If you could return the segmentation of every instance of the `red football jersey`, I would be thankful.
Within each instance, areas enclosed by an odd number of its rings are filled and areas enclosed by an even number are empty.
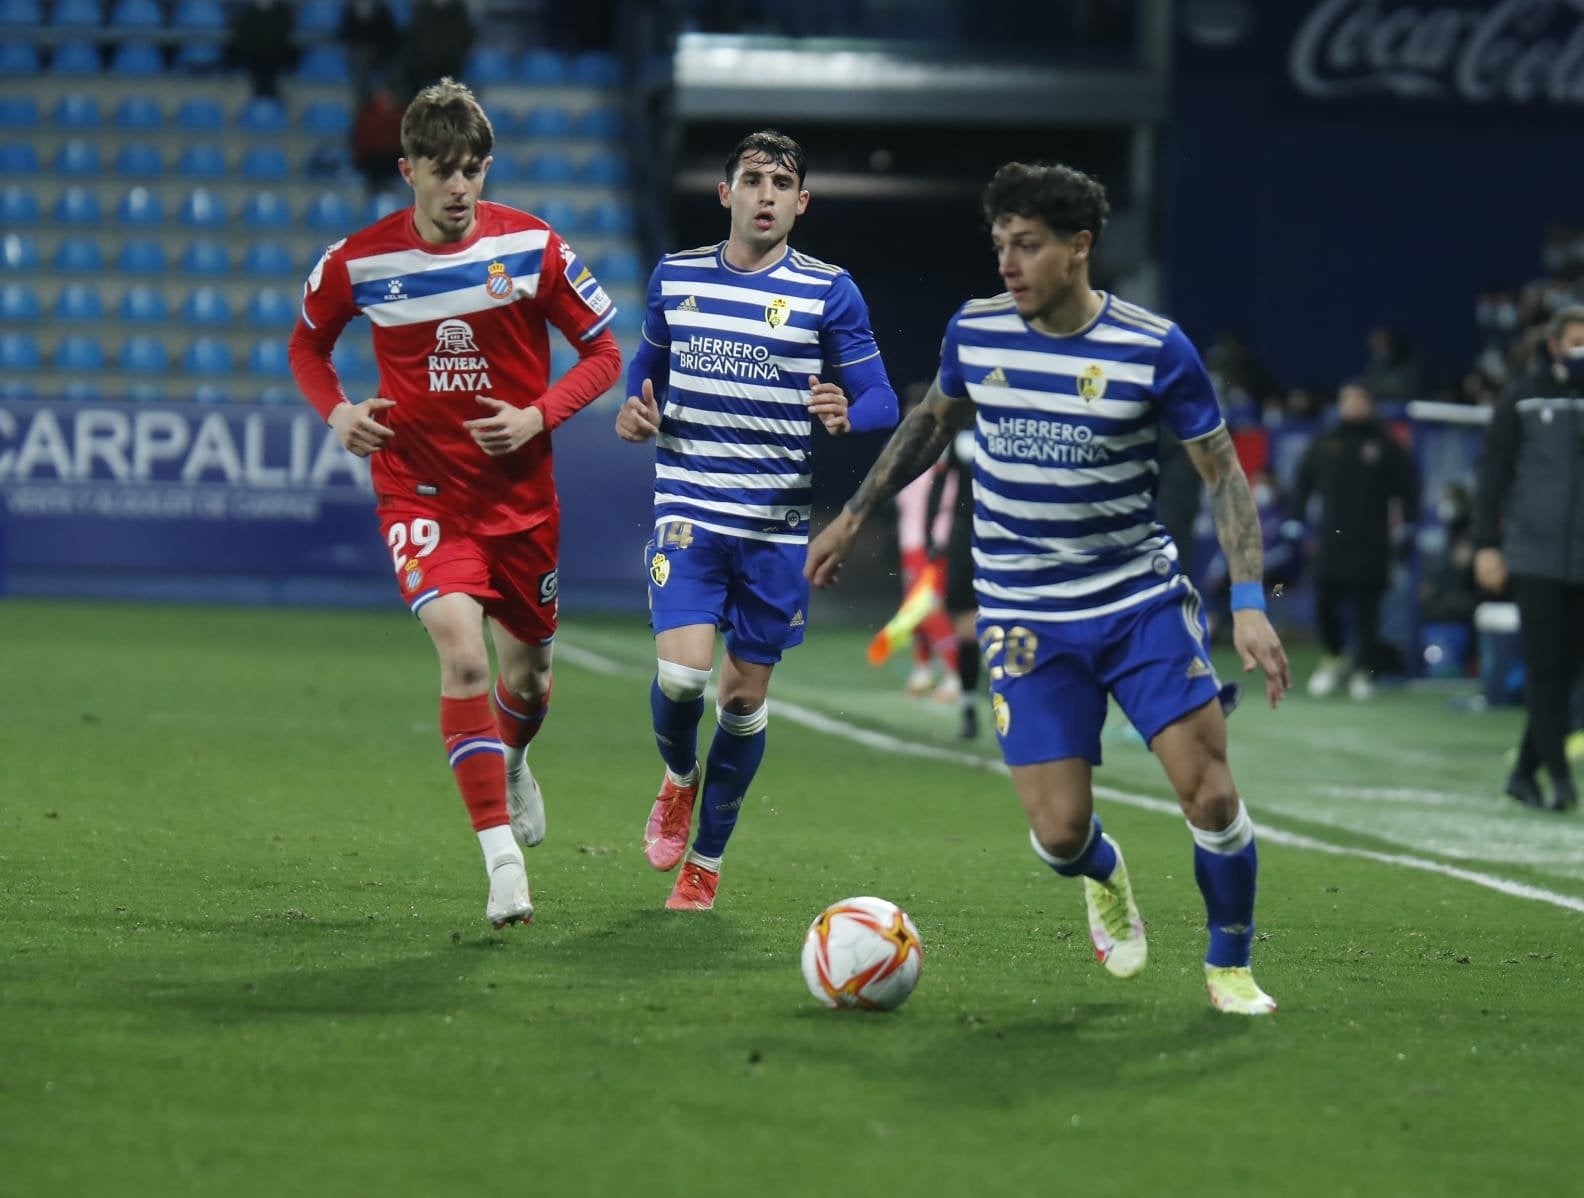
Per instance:
[[[521,408],[542,399],[550,382],[549,324],[575,344],[596,339],[614,316],[615,307],[592,274],[549,226],[534,215],[499,204],[479,202],[475,230],[464,242],[440,245],[425,242],[415,229],[411,208],[392,214],[328,248],[306,281],[301,317],[293,336],[292,366],[300,388],[324,417],[345,398],[329,366],[331,349],[346,324],[359,313],[371,320],[380,394],[396,404],[379,415],[396,433],[369,461],[378,503],[448,514],[479,535],[498,535],[533,527],[556,512],[549,430],[610,385],[620,364],[593,393],[562,396],[567,402],[543,405],[547,429],[513,454],[492,458],[474,443],[463,422],[492,414],[476,397],[486,395]]]

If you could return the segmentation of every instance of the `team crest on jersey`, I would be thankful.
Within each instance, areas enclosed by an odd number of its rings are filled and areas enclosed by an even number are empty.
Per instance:
[[[1078,392],[1087,403],[1103,397],[1106,387],[1106,379],[1102,368],[1097,364],[1092,363],[1085,367],[1078,379]]]
[[[789,303],[784,297],[777,297],[766,307],[765,314],[766,323],[773,329],[784,325],[789,317],[790,307]]]
[[[498,260],[490,263],[487,269],[488,276],[485,286],[486,293],[493,299],[498,301],[509,299],[514,289],[514,282],[505,265]]]
[[[462,353],[478,353],[478,348],[474,341],[472,328],[468,323],[459,319],[453,318],[442,321],[436,328],[437,353],[457,354]]]
[[[1002,694],[996,693],[991,696],[992,711],[995,724],[998,734],[1003,737],[1007,735],[1010,728],[1011,718],[1010,705]]]
[[[423,573],[420,562],[415,558],[409,558],[404,561],[402,583],[405,589],[409,591],[417,590],[423,581]]]
[[[667,558],[663,553],[655,552],[651,558],[649,568],[650,576],[656,586],[663,588],[668,581],[671,567]]]

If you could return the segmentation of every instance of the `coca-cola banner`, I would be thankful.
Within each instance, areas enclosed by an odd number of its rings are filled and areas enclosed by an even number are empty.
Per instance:
[[[1363,367],[1367,331],[1382,324],[1404,329],[1423,360],[1426,393],[1454,381],[1479,353],[1473,310],[1480,292],[1515,289],[1543,273],[1541,254],[1549,225],[1584,225],[1584,0],[1178,0],[1174,14],[1172,93],[1165,139],[1167,296],[1174,315],[1202,341],[1225,329],[1237,330],[1282,382],[1329,386]]]

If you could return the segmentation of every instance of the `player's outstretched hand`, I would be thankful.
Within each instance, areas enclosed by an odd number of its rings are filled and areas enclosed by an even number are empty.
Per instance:
[[[378,419],[378,412],[396,406],[394,401],[384,397],[374,396],[357,403],[345,401],[337,405],[330,414],[328,423],[345,449],[361,458],[365,458],[383,448],[395,434],[395,430]]]
[[[843,561],[849,552],[861,522],[843,508],[826,528],[811,541],[808,548],[804,575],[817,587],[828,587],[836,584]]]
[[[1290,669],[1284,649],[1278,636],[1264,612],[1256,610],[1238,610],[1233,613],[1233,641],[1246,673],[1258,666],[1265,674],[1268,699],[1272,708],[1276,707],[1291,685]]]
[[[497,457],[510,454],[529,442],[544,429],[544,413],[534,405],[519,408],[489,396],[480,395],[475,397],[478,404],[489,409],[491,414],[464,422],[463,427],[467,429],[475,442],[488,456]]]
[[[640,396],[629,396],[618,411],[615,426],[617,433],[622,439],[633,442],[642,442],[655,437],[659,432],[661,416],[654,394],[652,380],[643,379]]]
[[[850,431],[851,423],[848,414],[849,401],[843,390],[838,384],[822,381],[812,374],[809,378],[810,390],[809,409],[823,424],[829,433],[839,435]]]

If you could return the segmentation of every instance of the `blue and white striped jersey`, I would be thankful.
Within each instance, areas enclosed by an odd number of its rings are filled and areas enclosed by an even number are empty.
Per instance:
[[[654,270],[649,286],[643,336],[653,346],[669,350],[669,386],[663,401],[656,461],[655,523],[683,520],[726,535],[784,543],[805,543],[811,508],[811,416],[807,409],[810,378],[878,356],[864,299],[847,271],[790,249],[775,265],[750,273],[735,270],[724,261],[722,244],[665,255]]]
[[[1160,423],[1186,442],[1205,436],[1223,424],[1218,401],[1198,353],[1175,323],[1108,294],[1096,319],[1079,333],[1056,337],[1033,328],[1018,315],[1009,294],[966,303],[947,326],[938,383],[945,394],[975,401],[973,556],[976,594],[982,620],[1072,620],[1120,611],[1180,584],[1176,547],[1155,517]]]

